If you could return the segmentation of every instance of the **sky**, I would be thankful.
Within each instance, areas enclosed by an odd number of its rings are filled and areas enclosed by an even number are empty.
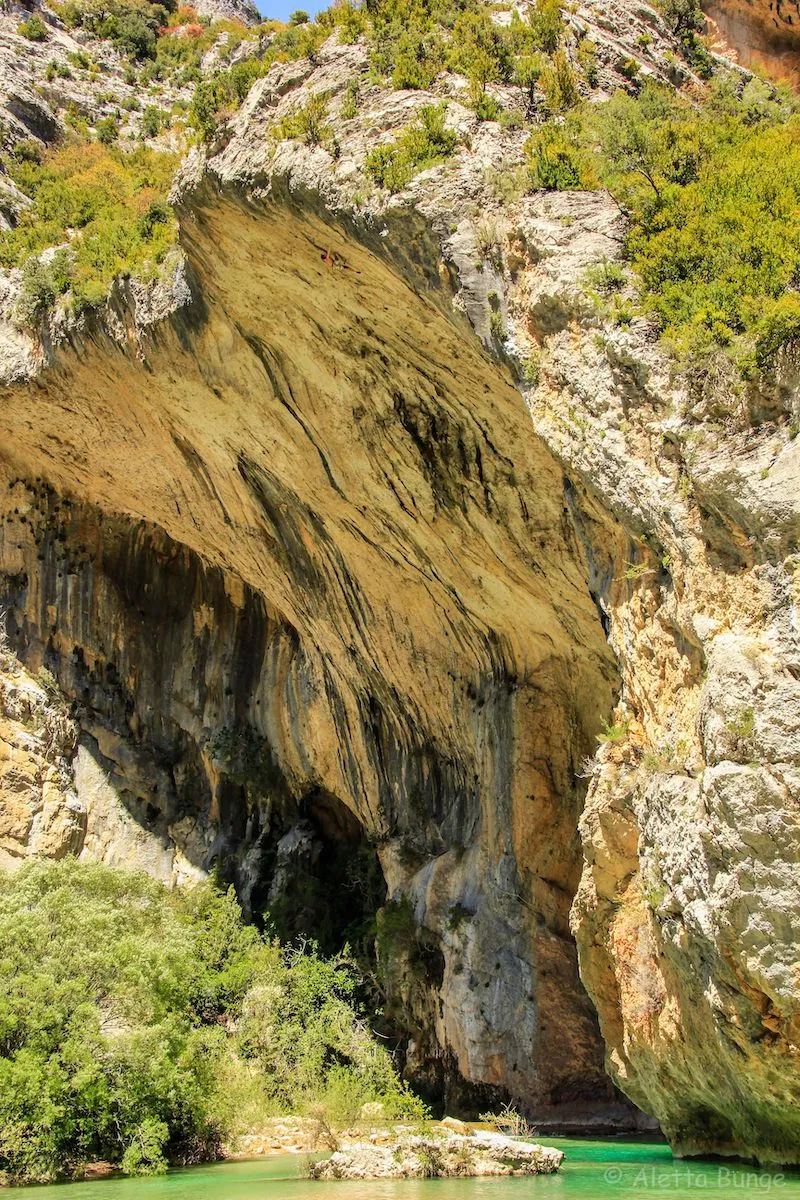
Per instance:
[[[255,0],[257,8],[264,18],[275,18],[286,21],[291,13],[301,8],[308,12],[311,17],[315,16],[318,11],[329,6],[329,2],[323,3],[305,3],[301,0]]]

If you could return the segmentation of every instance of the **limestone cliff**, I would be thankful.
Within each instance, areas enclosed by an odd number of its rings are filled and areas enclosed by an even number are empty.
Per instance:
[[[798,390],[792,355],[723,422],[709,393],[676,378],[644,320],[616,326],[586,300],[585,268],[619,253],[622,215],[604,194],[559,192],[500,202],[486,168],[520,163],[524,133],[477,120],[454,85],[446,120],[463,139],[458,153],[392,198],[364,187],[363,160],[377,133],[388,139],[430,96],[387,92],[370,82],[364,47],[330,40],[315,60],[279,65],[255,85],[218,147],[187,162],[175,193],[184,257],[160,296],[120,283],[104,314],[36,338],[7,330],[0,412],[2,598],[10,646],[30,671],[48,670],[73,708],[74,729],[58,748],[61,807],[45,824],[62,829],[52,846],[143,866],[176,882],[218,864],[256,914],[315,871],[349,900],[360,891],[344,868],[362,854],[377,854],[381,869],[379,936],[389,1008],[406,1027],[411,1076],[466,1110],[510,1094],[541,1121],[629,1122],[602,1064],[640,1108],[658,1118],[676,1148],[798,1160],[797,804],[800,715],[797,688]],[[640,54],[647,25],[649,71],[670,79],[669,34],[655,12],[640,6],[618,21],[604,67],[613,82],[621,53]],[[313,94],[324,93],[337,152],[279,137],[280,122]],[[47,747],[29,745],[31,822],[43,810]],[[3,833],[6,856],[38,851],[24,818]],[[355,117],[342,111],[351,79],[361,88]],[[601,6],[577,14],[602,34]]]
[[[726,47],[735,52],[740,62],[747,66],[766,70],[771,74],[784,79],[796,87],[800,81],[800,9],[794,0],[787,3],[780,0],[708,0],[702,5],[712,29]]]
[[[74,782],[91,841],[111,861],[137,863],[168,877],[221,862],[251,905],[266,900],[278,839],[304,819],[336,841],[350,812],[381,857],[391,896],[410,895],[438,974],[421,1036],[448,1076],[503,1088],[541,1105],[605,1097],[602,1052],[589,1002],[581,994],[566,920],[579,869],[577,766],[613,697],[614,671],[585,577],[560,468],[531,432],[522,399],[466,332],[440,310],[451,305],[443,282],[419,279],[417,293],[375,253],[290,196],[257,209],[241,195],[208,184],[193,200],[186,227],[195,303],[153,332],[138,360],[98,330],[59,355],[28,393],[9,388],[2,401],[6,508],[1,547],[11,643],[34,669],[44,663],[77,705],[81,730]],[[420,225],[416,250],[423,262],[432,254]],[[131,814],[150,837],[129,837]]]

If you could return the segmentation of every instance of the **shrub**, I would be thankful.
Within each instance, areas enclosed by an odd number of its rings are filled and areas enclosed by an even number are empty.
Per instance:
[[[597,184],[588,164],[587,157],[578,140],[572,126],[546,126],[530,136],[524,148],[529,165],[530,188],[556,191],[580,189],[590,189]]]
[[[154,105],[147,105],[143,110],[139,128],[142,138],[154,138],[170,125],[170,115],[164,110]]]
[[[418,116],[393,143],[376,147],[367,155],[365,165],[367,171],[378,184],[392,192],[400,191],[416,174],[445,160],[455,150],[459,139],[454,132],[445,128],[446,103],[436,105],[425,105],[420,108]]]
[[[26,21],[20,23],[17,27],[17,32],[29,40],[36,42],[40,42],[46,40],[48,36],[48,32],[46,24],[38,15],[34,14]]]
[[[297,139],[312,147],[331,143],[332,131],[326,120],[327,114],[327,95],[322,93],[314,93],[305,104],[296,108],[277,123],[272,132],[275,139]]]
[[[365,9],[352,3],[348,0],[344,2],[336,4],[331,10],[334,22],[339,31],[339,41],[344,44],[354,44],[365,33],[368,23],[368,19]]]
[[[68,65],[52,60],[48,63],[46,70],[46,78],[50,81],[56,78],[64,78],[69,79],[73,77]]]
[[[106,117],[97,121],[95,125],[95,129],[98,140],[105,145],[111,145],[119,138],[119,126],[117,121],[111,117]]]
[[[681,45],[684,56],[691,66],[704,78],[709,78],[713,72],[713,58],[699,35],[705,30],[705,19],[698,0],[661,0],[660,6],[662,14]]]
[[[103,1158],[130,1174],[159,1173],[170,1162],[192,1162],[216,1156],[223,1137],[239,1129],[248,1112],[259,1120],[269,1111],[307,1112],[322,1104],[332,1122],[350,1122],[365,1102],[380,1101],[389,1117],[424,1118],[425,1109],[398,1079],[389,1053],[372,1037],[357,1008],[358,977],[342,961],[326,962],[312,948],[284,950],[243,923],[234,895],[204,884],[189,892],[172,892],[143,875],[67,860],[26,864],[15,876],[0,875],[0,1169],[12,1182],[37,1182],[70,1176],[84,1162]]]
[[[457,17],[453,28],[452,47],[449,57],[450,67],[466,76],[472,85],[483,92],[487,83],[494,81],[509,81],[513,73],[513,60],[508,43],[499,27],[492,21],[489,11],[483,7],[476,11],[467,11]]]
[[[216,134],[221,122],[241,104],[254,81],[264,73],[266,63],[255,59],[247,59],[198,83],[193,96],[190,112],[190,123],[197,129],[203,141],[211,141]]]
[[[541,73],[540,83],[548,108],[555,113],[563,113],[576,106],[580,100],[580,95],[576,73],[563,49],[557,49],[550,63]]]
[[[604,259],[588,268],[584,275],[584,284],[589,288],[595,290],[603,295],[608,295],[623,288],[627,281],[624,269],[620,263]]]
[[[580,40],[577,49],[577,60],[588,85],[593,88],[597,86],[599,76],[597,58],[597,44],[586,36]]]
[[[619,744],[627,741],[629,730],[629,719],[624,719],[615,723],[603,722],[602,732],[596,736],[596,740],[600,745],[607,744]]]
[[[559,0],[537,0],[535,7],[531,11],[528,18],[536,47],[550,56],[555,53],[559,46],[564,33],[564,27]]]
[[[30,324],[35,320],[39,313],[52,305],[56,297],[56,291],[51,274],[47,267],[35,258],[31,258],[24,264],[23,271],[22,289],[17,302],[16,319],[22,324]]]
[[[775,99],[761,111],[752,125],[751,98],[715,92],[707,109],[700,109],[648,83],[636,99],[619,93],[589,119],[590,136],[599,149],[595,162],[602,180],[631,215],[626,251],[641,280],[645,307],[655,316],[667,338],[682,352],[704,354],[709,347],[722,346],[744,361],[755,353],[758,366],[765,366],[782,346],[798,336],[794,287],[800,271],[800,247],[793,233],[800,190],[800,123],[790,107]]]
[[[303,10],[296,10],[290,14],[289,21],[290,25],[300,25],[308,23],[310,19],[308,13]]]
[[[340,113],[342,119],[347,120],[353,119],[357,114],[360,95],[359,85],[357,79],[349,79],[341,104]]]
[[[175,240],[175,218],[155,223],[144,220],[154,204],[166,197],[174,168],[173,156],[142,149],[126,155],[99,142],[64,146],[41,155],[40,161],[11,162],[9,170],[12,179],[32,200],[31,206],[22,212],[17,226],[6,234],[0,247],[0,265],[21,266],[32,256],[38,256],[45,248],[67,242],[72,231],[71,249],[74,256],[74,268],[69,289],[75,304],[82,306],[102,301],[116,275],[141,272],[161,262]]]

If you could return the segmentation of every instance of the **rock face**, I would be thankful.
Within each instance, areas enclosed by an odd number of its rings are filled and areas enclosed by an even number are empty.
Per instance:
[[[11,643],[34,670],[44,663],[78,707],[81,736],[74,783],[94,840],[84,850],[177,879],[219,863],[256,911],[268,901],[280,838],[307,821],[328,848],[349,837],[377,848],[392,898],[406,896],[425,945],[414,949],[420,1025],[413,1028],[418,1059],[435,1092],[470,1084],[461,1102],[474,1109],[496,1090],[522,1096],[536,1108],[611,1100],[595,1019],[578,980],[567,915],[579,874],[577,767],[614,695],[614,675],[559,466],[532,433],[523,400],[453,312],[425,227],[404,221],[408,274],[417,271],[416,292],[384,259],[302,201],[289,197],[256,208],[239,194],[203,185],[185,225],[195,303],[152,331],[138,358],[98,330],[62,353],[29,392],[11,387],[2,398],[5,514],[0,540]]]
[[[540,194],[501,204],[486,169],[519,165],[525,134],[476,119],[453,92],[446,119],[465,141],[447,165],[421,174],[397,198],[364,191],[363,157],[381,129],[389,139],[430,95],[385,92],[369,83],[365,49],[328,42],[315,61],[279,65],[255,85],[215,154],[188,162],[177,193],[186,261],[156,311],[131,284],[120,284],[104,317],[42,346],[9,331],[0,425],[2,599],[11,647],[32,673],[45,666],[74,707],[78,744],[70,788],[86,818],[81,852],[137,864],[175,881],[218,864],[256,914],[324,869],[328,894],[363,893],[346,864],[380,860],[378,939],[390,1009],[405,1022],[414,1080],[466,1112],[510,1094],[541,1122],[630,1120],[603,1073],[603,1043],[578,976],[569,913],[584,982],[598,1011],[609,1072],[638,1106],[659,1119],[678,1152],[720,1151],[791,1163],[800,1159],[797,958],[800,738],[797,541],[800,524],[798,363],[787,353],[772,377],[733,400],[723,364],[715,388],[676,378],[644,320],[616,326],[586,297],[585,268],[619,252],[621,214],[602,194]],[[322,91],[339,153],[275,139],[276,122]],[[28,854],[31,839],[20,821],[5,838],[5,855]],[[361,85],[356,117],[341,114],[349,80]]]
[[[54,680],[47,672],[40,672],[40,680],[33,679],[20,665],[4,644],[0,644],[0,847],[0,866],[13,866],[20,853],[58,858],[80,851],[85,841],[87,809],[78,801],[74,786],[71,766],[78,732]]]
[[[794,0],[707,0],[702,6],[713,28],[744,66],[765,68],[770,74],[785,79],[795,87],[800,81],[800,5]]]

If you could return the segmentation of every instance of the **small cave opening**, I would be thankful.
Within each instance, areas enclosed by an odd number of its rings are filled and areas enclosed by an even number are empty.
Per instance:
[[[375,963],[376,913],[386,903],[387,889],[376,848],[351,810],[334,795],[316,787],[301,800],[295,811],[274,820],[260,840],[262,852],[258,873],[250,892],[249,906],[256,923],[270,930],[284,943],[314,940],[325,957],[340,954],[346,945],[358,965],[372,973]]]

